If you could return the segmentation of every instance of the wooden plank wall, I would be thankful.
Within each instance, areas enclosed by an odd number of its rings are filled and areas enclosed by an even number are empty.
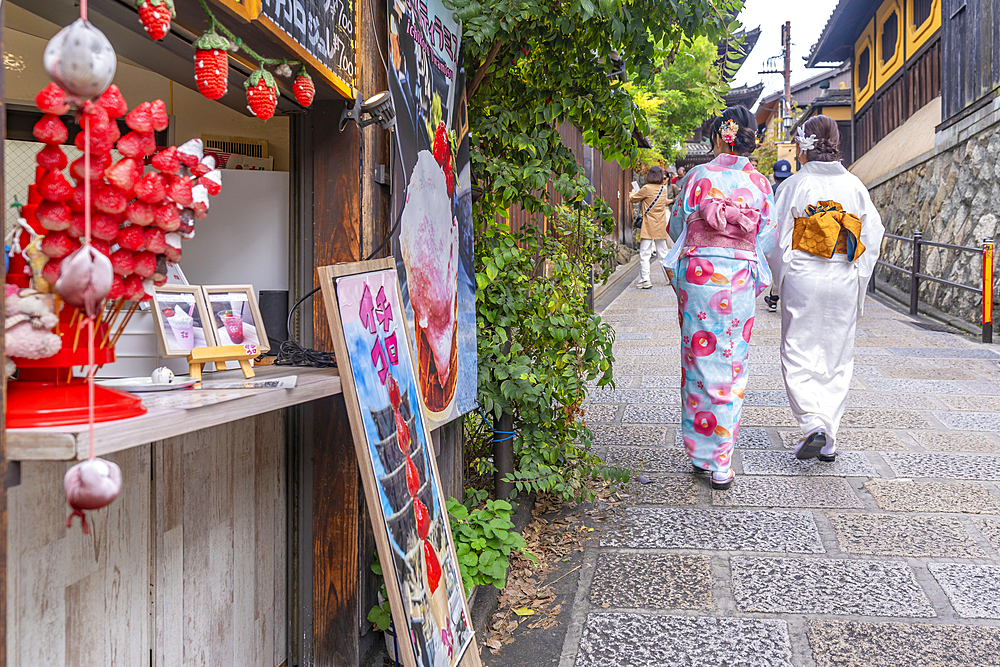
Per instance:
[[[944,77],[943,82],[942,119],[946,121],[958,115],[985,97],[993,94],[1000,85],[1000,0],[942,0],[942,40]]]
[[[623,170],[616,162],[606,161],[599,150],[593,149],[591,157],[591,182],[595,189],[594,197],[604,200],[612,210],[616,224],[613,236],[621,242],[625,240],[623,232],[631,218],[631,208],[628,204],[627,195],[630,189],[632,170]],[[570,123],[562,123],[557,128],[563,143],[573,152],[579,164],[584,164],[586,150],[592,150],[584,144],[581,131]],[[543,227],[547,224],[543,216],[537,214],[531,215],[516,205],[511,207],[507,221],[512,232],[522,231],[530,226]],[[547,186],[548,194],[556,204],[561,203],[561,197],[553,190],[552,186]]]
[[[60,665],[138,667],[151,664],[156,667],[219,665],[273,667],[283,664],[287,653],[284,412],[269,413],[107,456],[122,468],[124,486],[117,500],[105,509],[88,513],[91,535],[83,535],[77,519],[70,530],[63,525],[68,512],[61,482],[70,462],[24,462],[22,483],[11,490],[10,554],[7,605],[12,610],[7,643],[11,666]]]
[[[33,667],[37,665],[145,665],[149,663],[152,610],[148,586],[151,580],[151,512],[150,445],[107,456],[121,467],[124,484],[118,499],[107,508],[87,514],[91,535],[83,535],[77,518],[72,529],[63,526],[68,512],[63,489],[63,477],[70,464],[58,462],[22,462],[22,484],[9,490],[9,543],[7,606],[12,612],[7,623],[8,666],[13,667]]]

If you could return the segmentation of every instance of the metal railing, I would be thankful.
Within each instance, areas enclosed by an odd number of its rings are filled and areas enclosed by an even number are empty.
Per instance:
[[[911,315],[917,315],[918,310],[920,281],[925,280],[964,290],[982,294],[982,339],[984,343],[992,343],[993,334],[992,329],[993,273],[994,241],[990,238],[984,239],[981,247],[963,246],[924,240],[920,230],[916,230],[911,238],[887,233],[883,237],[912,244],[911,265],[909,269],[878,259],[877,265],[910,276],[910,298],[909,311]],[[980,253],[982,258],[982,280],[980,286],[972,286],[929,275],[921,272],[921,249],[924,245],[962,252]],[[868,285],[868,291],[873,294],[876,290],[874,271]]]

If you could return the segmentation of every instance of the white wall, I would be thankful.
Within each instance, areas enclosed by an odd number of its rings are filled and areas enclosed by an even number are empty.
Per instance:
[[[223,170],[222,192],[212,199],[207,218],[196,222],[196,237],[184,242],[181,266],[191,284],[252,284],[256,290],[288,290],[289,185],[287,172],[276,172],[237,170]]]

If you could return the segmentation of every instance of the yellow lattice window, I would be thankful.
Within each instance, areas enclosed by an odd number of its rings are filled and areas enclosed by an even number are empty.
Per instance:
[[[875,89],[874,62],[874,19],[868,25],[855,45],[853,74],[855,109],[860,109],[871,97]]]
[[[902,65],[904,61],[903,16],[900,0],[886,0],[876,13],[874,38],[876,49],[875,77],[876,88],[880,88]]]
[[[940,30],[942,17],[941,0],[906,0],[906,53],[908,57],[915,53],[924,44]]]

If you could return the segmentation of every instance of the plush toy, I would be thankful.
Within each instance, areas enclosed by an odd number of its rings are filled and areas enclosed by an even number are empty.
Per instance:
[[[40,293],[32,289],[20,289],[16,286],[7,284],[5,290],[5,371],[9,378],[17,368],[9,357],[18,357],[30,359],[41,359],[55,355],[62,348],[62,338],[51,331],[58,323],[53,296]]]

